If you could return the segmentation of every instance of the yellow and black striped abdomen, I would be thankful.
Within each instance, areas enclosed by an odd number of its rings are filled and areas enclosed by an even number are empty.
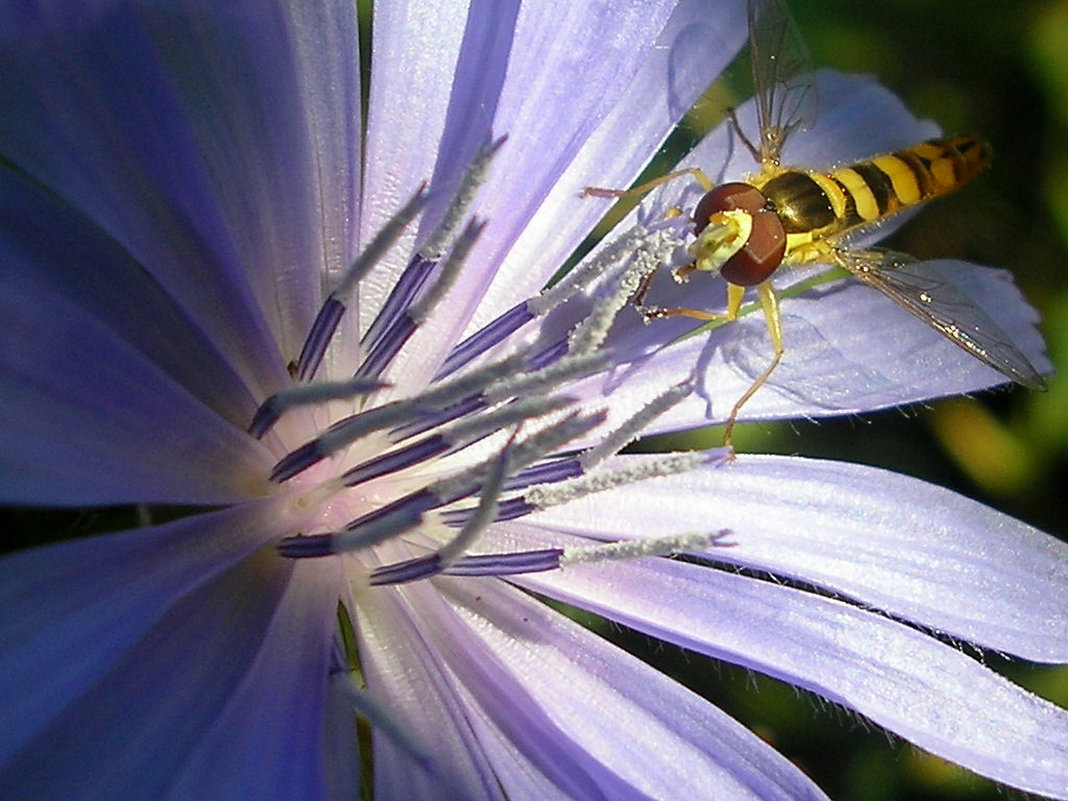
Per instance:
[[[984,169],[990,163],[990,149],[983,140],[969,136],[955,136],[924,142],[913,147],[827,172],[788,170],[777,175],[758,187],[773,205],[782,220],[787,234],[793,234],[796,242],[824,239],[879,220],[904,209],[956,190]]]

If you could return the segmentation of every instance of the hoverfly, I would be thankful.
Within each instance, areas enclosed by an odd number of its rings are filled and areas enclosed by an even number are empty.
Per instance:
[[[784,353],[778,297],[769,279],[781,267],[822,263],[842,268],[890,298],[964,350],[1017,383],[1038,390],[1046,389],[1044,379],[994,322],[936,269],[908,255],[891,251],[850,249],[846,239],[898,212],[961,188],[989,164],[991,151],[983,140],[970,135],[939,138],[850,165],[824,171],[779,165],[784,144],[795,129],[807,127],[815,112],[815,97],[803,45],[787,10],[776,0],[748,0],[749,42],[760,138],[752,144],[729,111],[732,128],[760,166],[746,181],[715,185],[699,167],[672,172],[628,191],[588,187],[583,194],[613,197],[640,194],[665,181],[687,174],[696,179],[705,192],[693,211],[696,239],[688,249],[693,261],[674,272],[680,280],[695,272],[719,273],[727,283],[727,306],[725,312],[643,306],[653,275],[648,276],[632,300],[647,319],[682,316],[705,320],[736,320],[748,287],[755,287],[762,306],[774,356],[733,407],[728,418],[724,439],[727,446],[741,408],[773,374]]]

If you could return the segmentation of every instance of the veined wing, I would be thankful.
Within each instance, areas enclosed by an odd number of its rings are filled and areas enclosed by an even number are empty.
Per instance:
[[[812,78],[809,55],[794,21],[780,0],[748,0],[748,17],[750,54],[760,131],[759,147],[762,164],[778,166],[785,141],[793,130],[808,127],[816,116],[817,94]]]
[[[1000,327],[944,275],[928,262],[919,261],[908,255],[891,251],[871,250],[867,251],[839,251],[837,259],[838,264],[906,309],[964,350],[1013,381],[1034,390],[1046,390],[1046,382]]]

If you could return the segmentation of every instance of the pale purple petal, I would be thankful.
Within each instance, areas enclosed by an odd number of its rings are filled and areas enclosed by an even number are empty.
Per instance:
[[[527,596],[496,583],[452,580],[441,584],[459,619],[449,624],[448,635],[455,640],[479,639],[487,655],[477,658],[478,649],[469,651],[473,658],[497,660],[562,730],[582,748],[630,784],[630,796],[659,798],[676,797],[731,799],[816,799],[825,797],[801,772],[752,733],[702,699],[630,655]],[[520,795],[521,785],[509,790]]]
[[[0,562],[3,607],[20,612],[4,617],[0,666],[3,730],[0,784],[10,799],[160,797],[182,771],[211,780],[216,788],[239,781],[266,788],[283,781],[283,773],[313,792],[324,768],[315,750],[322,734],[321,709],[337,589],[336,564],[294,566],[258,549],[292,523],[277,504],[200,516],[164,526],[69,543],[10,556]],[[228,745],[206,753],[216,772],[197,764],[197,750],[221,735]],[[303,797],[285,783],[277,798],[318,797],[315,793]],[[240,731],[256,735],[256,742],[235,748]],[[247,725],[258,714],[264,728]],[[242,797],[233,788],[221,797]]]
[[[74,208],[22,176],[6,171],[0,174],[0,248],[5,292],[48,310],[53,297],[76,306],[101,323],[213,411],[235,426],[245,427],[259,402],[235,373],[226,358],[200,328],[180,310],[154,279],[121,247]],[[54,329],[50,323],[38,331],[17,331],[15,321],[9,321],[3,339],[6,352],[24,347],[23,336],[49,345]],[[99,351],[86,366],[106,370],[110,354]]]
[[[498,278],[489,288],[471,325],[482,324],[541,288],[604,214],[604,204],[579,196],[584,186],[609,182],[629,183],[698,96],[720,73],[742,45],[741,2],[719,3],[714,14],[697,3],[684,3],[674,10],[669,2],[568,4],[566,18],[557,18],[526,9],[517,32],[517,44],[494,125],[497,134],[513,133],[501,157],[510,159],[508,169],[496,171],[479,203],[501,231],[498,242],[487,242],[480,255],[491,263],[500,263]],[[568,41],[555,33],[558,28],[571,31]],[[521,230],[524,242],[514,242]]]
[[[270,9],[258,3],[230,4],[223,13],[214,3],[140,5],[138,13],[74,15],[65,23],[54,17],[44,36],[36,26],[19,27],[25,36],[7,41],[0,55],[4,75],[0,99],[7,111],[0,122],[0,150],[16,165],[80,210],[140,262],[232,361],[246,382],[266,392],[278,386],[286,359],[262,357],[280,344],[286,357],[293,358],[318,303],[322,271],[340,266],[352,255],[346,226],[353,213],[358,110],[354,8],[344,13]]]
[[[743,408],[742,420],[777,420],[859,413],[921,401],[933,397],[974,392],[1010,380],[966,352],[870,287],[848,279],[782,302],[781,310],[786,355],[771,377]],[[699,376],[698,391],[652,425],[649,434],[725,422],[731,408],[770,361],[772,350],[763,316],[759,311],[716,330],[661,349],[658,344],[696,326],[697,322],[656,321],[646,326],[636,319],[624,319],[619,328],[618,351],[632,356],[634,362],[610,377],[599,376],[588,380],[581,391],[591,397],[612,394],[611,419],[623,420],[665,387],[679,382],[696,370]],[[1042,373],[1051,367],[1036,327],[1036,315],[1005,271],[953,261],[938,261],[938,267],[953,278],[1002,329]],[[669,291],[666,297],[702,308],[722,308],[722,297],[712,297],[722,284],[698,288],[695,278],[684,292]]]
[[[1068,660],[1068,546],[1030,526],[955,493],[906,476],[861,465],[787,457],[742,455],[733,463],[592,495],[532,517],[548,529],[609,539],[731,529],[736,547],[716,550],[714,558],[815,584],[951,636],[1034,660],[1054,662]]]
[[[419,185],[432,178],[468,13],[463,3],[440,0],[434,4],[406,2],[380,4],[375,8],[371,65],[374,78],[370,85],[367,132],[367,162],[364,167],[363,204],[359,227],[361,241],[367,241],[415,192]],[[360,314],[364,330],[400,276],[416,236],[412,232],[360,286]],[[497,72],[499,57],[488,43],[486,71]],[[487,21],[506,16],[502,11],[485,10]],[[451,178],[455,180],[466,165],[458,163]],[[490,21],[483,22],[482,32],[489,38]]]
[[[201,403],[76,302],[29,286],[15,286],[0,294],[0,319],[4,319],[4,347],[0,349],[0,422],[6,440],[0,454],[0,496],[7,502],[38,504],[97,504],[151,502],[189,504],[220,504],[246,499],[272,461],[266,448]]]
[[[446,756],[434,764],[465,798],[498,797],[495,782],[486,783],[490,769],[509,797],[525,797],[533,780],[533,797],[606,798],[666,797],[678,793],[717,798],[824,798],[795,768],[747,730],[671,680],[534,601],[508,590],[496,582],[449,581],[439,584],[450,604],[426,584],[411,585],[403,591],[373,589],[359,596],[360,627],[370,659],[369,686],[388,700],[392,708],[418,722],[417,735],[439,737],[434,745],[458,751],[459,763]],[[431,781],[398,749],[385,742],[387,760],[375,779],[385,782],[384,798],[407,798]],[[442,733],[456,731],[456,741]]]
[[[370,588],[354,599],[355,624],[368,687],[425,748],[426,753],[435,754],[431,766],[419,765],[409,751],[385,737],[374,738],[375,781],[379,799],[405,799],[413,797],[432,797],[436,788],[447,787],[454,797],[469,799],[501,799],[492,768],[468,722],[468,703],[437,653],[429,646],[420,630],[421,622],[407,600],[408,588],[399,592]],[[410,589],[420,599],[427,591],[419,586]]]
[[[961,652],[905,625],[843,603],[770,582],[668,560],[648,560],[621,564],[585,565],[519,579],[523,586],[598,613],[660,639],[766,673],[840,703],[927,750],[999,781],[1056,798],[1068,798],[1068,712],[1024,691]]]
[[[345,766],[329,763],[324,745],[324,719],[329,701],[326,691],[328,661],[335,624],[338,565],[327,562],[301,565],[292,576],[282,595],[275,599],[277,608],[254,654],[245,662],[246,673],[232,689],[210,728],[199,733],[178,774],[168,779],[168,798],[176,800],[194,798],[245,799],[255,797],[282,801],[326,798],[331,772],[348,770]],[[343,753],[344,763],[358,758],[358,753]]]

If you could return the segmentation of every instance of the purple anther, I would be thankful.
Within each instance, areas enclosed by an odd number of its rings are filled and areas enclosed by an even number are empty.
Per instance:
[[[435,575],[441,571],[440,557],[436,554],[430,555],[379,567],[370,572],[369,583],[374,586],[405,583]]]
[[[553,483],[577,477],[583,474],[581,463],[575,459],[557,459],[540,463],[527,468],[508,479],[502,487],[502,491],[507,492],[525,488],[537,484],[544,484]]]
[[[262,438],[274,425],[279,419],[281,415],[277,401],[277,395],[272,395],[258,408],[248,429],[248,433],[256,439]]]
[[[333,534],[317,534],[315,535],[286,537],[279,542],[277,549],[280,554],[288,558],[316,558],[335,554]]]
[[[269,480],[276,483],[280,483],[289,479],[322,460],[327,455],[321,452],[319,440],[312,440],[286,455],[275,465],[270,474]]]
[[[425,284],[436,264],[417,255],[413,257],[393,288],[385,303],[361,341],[361,345],[366,353],[372,351],[377,347],[379,341],[394,324],[395,320],[408,310],[417,294]]]
[[[534,372],[543,369],[557,361],[568,353],[569,344],[566,339],[561,339],[528,359],[527,364],[527,368],[530,372]]]
[[[327,347],[346,309],[346,305],[331,295],[327,299],[321,308],[304,343],[297,365],[296,376],[299,381],[308,381],[313,377],[321,362]]]
[[[463,417],[486,408],[487,404],[478,395],[450,405],[438,411],[431,412],[424,416],[391,430],[389,434],[390,441],[396,443],[459,418]]]
[[[563,554],[563,549],[558,548],[543,549],[512,553],[473,555],[463,557],[440,572],[446,575],[473,576],[493,576],[521,574],[546,571],[558,568]]]
[[[416,329],[417,323],[405,314],[395,320],[388,330],[377,342],[355,373],[356,378],[377,379],[388,366]]]
[[[450,448],[450,443],[440,435],[434,435],[402,449],[376,457],[353,468],[343,474],[341,480],[345,487],[352,487],[381,476],[407,468],[443,453]]]
[[[390,515],[406,513],[415,521],[413,525],[417,524],[423,513],[441,504],[440,500],[431,492],[426,489],[422,489],[366,514],[346,524],[345,530],[354,531],[364,526],[377,522]]]
[[[512,308],[453,348],[434,377],[435,381],[440,380],[464,366],[494,346],[500,343],[525,324],[535,318],[525,301]]]

